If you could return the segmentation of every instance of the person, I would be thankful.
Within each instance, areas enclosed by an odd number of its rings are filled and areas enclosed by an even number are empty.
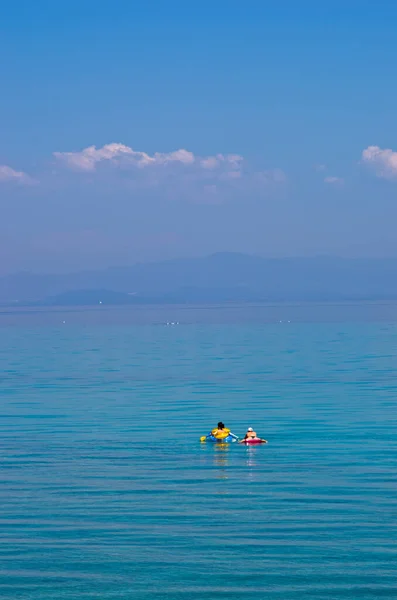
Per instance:
[[[244,437],[244,439],[256,438],[257,436],[256,432],[254,431],[252,427],[248,427],[247,431]]]
[[[207,437],[213,436],[217,439],[223,439],[229,436],[229,435],[235,438],[235,439],[239,439],[233,434],[232,434],[229,428],[226,428],[223,422],[218,422],[218,424],[216,428],[215,427]]]
[[[243,439],[240,443],[243,443],[247,441],[248,440],[256,439],[256,440],[260,439],[255,432],[252,427],[248,427],[247,431]],[[267,441],[263,439],[261,439],[262,444],[263,443],[267,443]]]

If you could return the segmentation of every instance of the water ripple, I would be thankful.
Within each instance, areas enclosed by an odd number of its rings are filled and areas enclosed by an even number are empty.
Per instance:
[[[379,323],[307,323],[285,326],[244,323],[228,327],[212,324],[181,327],[90,325],[84,328],[6,327],[1,330],[0,447],[0,594],[5,600],[137,599],[162,598],[170,600],[238,596],[251,592],[285,600],[311,599],[395,598],[397,575],[397,420],[395,394],[397,387],[396,327]],[[270,440],[266,447],[219,446],[201,445],[197,439],[221,418],[240,436],[249,424]]]

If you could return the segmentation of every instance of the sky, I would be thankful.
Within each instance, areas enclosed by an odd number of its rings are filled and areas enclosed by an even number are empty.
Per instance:
[[[268,257],[329,255],[352,257],[397,257],[397,118],[396,37],[397,4],[388,0],[315,0],[175,1],[71,0],[67,2],[3,0],[0,27],[1,76],[0,113],[0,274],[18,271],[61,272],[231,251],[244,252]]]

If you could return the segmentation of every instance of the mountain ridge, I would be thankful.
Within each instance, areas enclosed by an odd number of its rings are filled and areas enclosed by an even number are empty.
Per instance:
[[[62,273],[37,274],[29,272],[21,272],[0,277],[0,303],[4,305],[49,304],[68,300],[66,294],[74,294],[74,302],[78,302],[78,295],[92,297],[90,302],[97,303],[99,295],[111,295],[121,303],[168,302],[241,302],[283,300],[388,299],[397,298],[397,258],[363,258],[349,259],[320,256],[304,258],[264,258],[240,253],[220,252],[205,257],[185,258],[147,263],[137,263],[130,266]]]

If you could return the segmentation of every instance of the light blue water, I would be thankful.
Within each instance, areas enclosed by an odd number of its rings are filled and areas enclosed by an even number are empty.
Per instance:
[[[68,313],[0,315],[1,386],[0,391],[0,597],[5,600],[134,599],[230,598],[257,592],[260,598],[362,599],[397,598],[397,356],[397,325],[394,321],[395,307],[381,308],[266,308],[240,311],[169,309]],[[201,445],[197,440],[221,419],[240,436],[249,425],[270,441],[266,447]],[[182,322],[173,328],[160,325],[167,317]],[[279,316],[296,321],[279,323]]]

